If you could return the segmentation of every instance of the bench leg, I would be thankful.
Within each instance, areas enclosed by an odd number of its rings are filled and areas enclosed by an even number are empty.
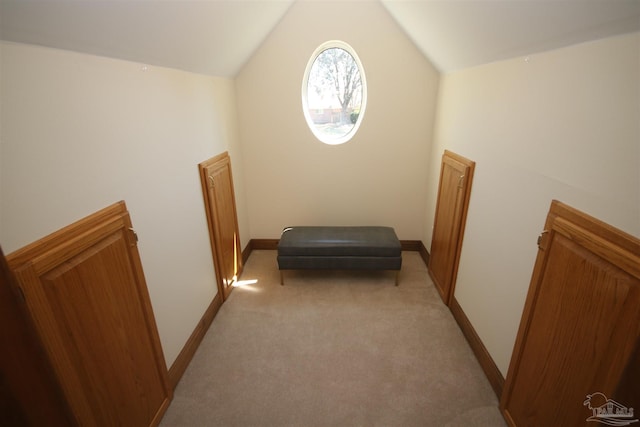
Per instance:
[[[283,287],[284,283],[284,279],[283,272],[284,271],[280,270],[280,283]]]
[[[399,276],[400,270],[398,270],[396,271],[395,280],[395,286],[399,286]]]

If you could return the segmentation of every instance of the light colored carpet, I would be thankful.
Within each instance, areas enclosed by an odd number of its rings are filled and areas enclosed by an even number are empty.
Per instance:
[[[178,386],[173,400],[160,427],[205,426],[464,426],[501,427],[506,426],[498,409],[498,401],[471,350],[448,309],[440,299],[417,252],[404,252],[399,287],[394,286],[394,272],[285,271],[285,286],[280,286],[275,251],[253,251],[245,266],[241,281],[257,281],[235,289],[221,308]]]

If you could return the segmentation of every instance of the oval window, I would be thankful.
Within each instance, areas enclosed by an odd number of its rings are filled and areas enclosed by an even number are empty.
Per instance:
[[[366,103],[366,83],[364,71],[361,63],[354,50],[346,43],[339,41],[329,41],[319,46],[310,58],[305,71],[302,87],[302,99],[304,115],[308,125],[315,136],[324,143],[333,145],[345,143],[352,138],[361,124],[364,114]]]

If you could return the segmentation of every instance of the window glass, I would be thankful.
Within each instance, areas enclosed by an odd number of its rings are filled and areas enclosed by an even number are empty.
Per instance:
[[[303,111],[308,125],[315,136],[322,142],[333,145],[344,143],[353,137],[362,121],[366,104],[366,83],[364,71],[359,59],[352,48],[346,43],[339,41],[331,41],[322,44],[312,55],[307,65],[303,79],[302,92]]]

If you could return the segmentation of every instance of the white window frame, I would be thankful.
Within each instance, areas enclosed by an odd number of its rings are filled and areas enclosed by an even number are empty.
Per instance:
[[[302,87],[302,106],[305,119],[309,128],[317,139],[326,144],[333,145],[337,145],[342,144],[352,139],[357,132],[363,120],[367,103],[367,83],[364,68],[358,56],[353,48],[345,42],[338,40],[331,40],[321,44],[313,53],[308,62],[303,76]],[[338,48],[344,50],[352,56],[358,67],[362,82],[362,100],[357,121],[352,129],[347,134],[337,137],[331,137],[317,130],[309,112],[308,103],[308,81],[310,72],[313,65],[317,58],[322,52],[332,48]]]

